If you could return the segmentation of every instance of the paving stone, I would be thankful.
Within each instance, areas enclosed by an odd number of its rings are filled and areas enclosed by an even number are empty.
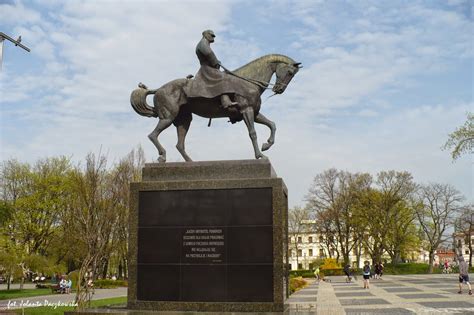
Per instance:
[[[315,302],[317,301],[317,297],[315,296],[310,296],[306,297],[295,297],[288,300],[290,302]]]
[[[342,306],[343,305],[377,305],[390,304],[389,302],[383,299],[376,298],[372,299],[373,298],[367,299],[363,298],[365,299],[341,299],[339,300]]]
[[[359,286],[355,287],[334,287],[333,289],[338,292],[343,291],[354,291],[365,290],[362,286]]]
[[[401,315],[410,314],[415,314],[415,313],[407,309],[401,308],[388,308],[366,309],[361,309],[363,308],[356,309],[352,309],[346,308],[345,311],[347,315],[363,315],[368,314],[366,315],[373,314]]]
[[[363,292],[346,292],[336,293],[334,294],[338,297],[352,297],[369,296],[374,296],[373,294],[367,291]]]
[[[421,299],[430,298],[428,299],[435,298],[445,298],[445,296],[437,294],[429,293],[423,293],[421,294],[398,294],[397,296],[401,298],[408,299]]]
[[[294,310],[290,308],[290,313],[288,314],[293,315],[317,315],[317,312],[315,311],[307,311],[299,309],[295,310]]]
[[[464,301],[440,301],[438,302],[415,302],[418,304],[423,305],[423,306],[437,309],[442,308],[473,308],[474,310],[474,304]]]
[[[440,284],[421,284],[424,286],[430,288],[438,288],[449,287],[453,285],[451,284],[444,284],[438,283]]]
[[[408,282],[412,284],[436,284],[440,283],[436,281],[420,281],[416,280],[418,281],[412,280],[413,281],[408,280],[405,282]]]
[[[310,289],[303,289],[305,290],[301,290],[294,293],[292,295],[296,296],[303,295],[317,295],[318,290]]]
[[[458,293],[456,293],[460,290],[459,289],[454,287],[455,288],[447,289],[442,289],[441,291],[449,293],[458,295]],[[468,291],[466,290],[464,290],[462,295],[467,295]]]
[[[382,288],[386,291],[392,293],[396,293],[413,292],[422,292],[422,290],[416,288],[410,287],[398,287],[394,288]]]
[[[369,284],[381,287],[404,287],[405,285],[403,284],[391,282],[385,282],[381,283],[377,282],[372,282]]]

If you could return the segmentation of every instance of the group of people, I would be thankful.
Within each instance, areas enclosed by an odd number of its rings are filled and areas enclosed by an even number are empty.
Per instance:
[[[59,293],[64,294],[69,294],[71,293],[72,285],[72,280],[70,279],[66,280],[66,277],[61,277],[61,279],[59,283]]]
[[[375,263],[375,264],[372,269],[369,261],[365,261],[363,266],[362,271],[364,282],[364,288],[369,288],[369,280],[372,276],[376,279],[382,279],[383,272],[384,268],[384,266],[382,262]],[[344,268],[344,272],[346,275],[346,282],[351,282],[353,278],[357,280],[356,275],[355,277],[354,271],[348,263]]]

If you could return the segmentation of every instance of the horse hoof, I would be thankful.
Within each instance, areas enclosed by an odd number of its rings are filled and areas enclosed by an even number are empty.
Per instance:
[[[268,157],[262,154],[261,154],[257,156],[256,155],[256,159],[268,159]]]
[[[273,144],[265,143],[262,145],[262,151],[265,151],[269,149],[272,145]]]
[[[166,162],[166,158],[165,158],[161,156],[158,158],[158,162],[161,163],[165,163]]]

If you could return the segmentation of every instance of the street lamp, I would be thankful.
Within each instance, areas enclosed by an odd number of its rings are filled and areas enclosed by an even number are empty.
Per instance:
[[[5,39],[10,41],[16,45],[14,46],[20,46],[18,47],[22,48],[28,52],[30,52],[30,49],[22,44],[21,43],[21,36],[19,36],[17,40],[15,40],[2,32],[0,32],[0,70],[2,69],[3,55],[3,44]]]

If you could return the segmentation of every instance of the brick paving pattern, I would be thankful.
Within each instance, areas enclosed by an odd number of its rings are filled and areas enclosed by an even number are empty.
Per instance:
[[[362,279],[358,279],[351,283],[345,283],[344,277],[331,277],[331,282],[322,282],[318,283],[312,280],[308,287],[292,295],[286,302],[290,305],[290,314],[308,315],[379,314],[387,315],[410,314],[474,314],[474,296],[469,296],[465,287],[462,294],[458,294],[458,282],[456,273],[448,275],[434,275],[384,276],[382,280],[370,279],[370,289],[363,289]]]

